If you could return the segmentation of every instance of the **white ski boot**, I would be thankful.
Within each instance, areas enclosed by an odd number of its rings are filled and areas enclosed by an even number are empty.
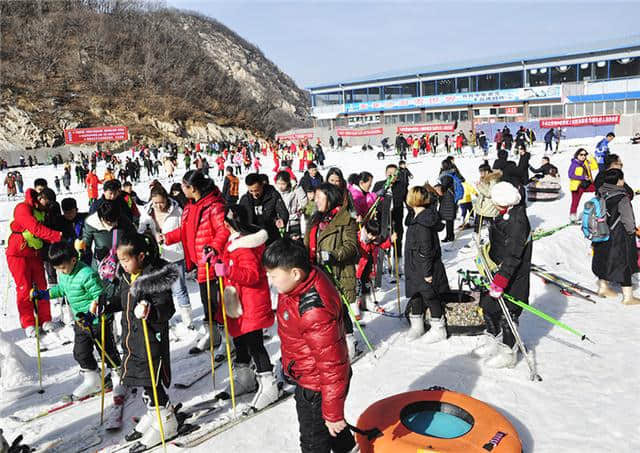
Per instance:
[[[72,398],[76,400],[83,398],[101,391],[101,375],[99,371],[95,370],[81,369],[80,374],[83,380],[81,384],[73,391]]]
[[[278,383],[272,370],[267,372],[257,373],[258,386],[258,390],[253,399],[251,405],[255,410],[259,410],[263,409],[278,399],[280,393]]]
[[[255,373],[251,368],[249,364],[239,363],[234,363],[233,368],[234,386],[235,396],[237,397],[244,394],[255,392],[258,388],[258,384]],[[231,399],[231,389],[230,382],[228,382],[223,392],[219,395],[219,399]]]
[[[490,357],[496,354],[500,338],[497,337],[486,331],[484,331],[480,338],[479,342],[477,347],[473,349],[472,354],[473,354],[481,358],[485,358]]]
[[[516,343],[512,348],[500,342],[496,342],[496,351],[494,355],[486,359],[484,363],[487,366],[491,368],[512,368],[516,365],[518,352],[518,348]]]
[[[42,330],[46,333],[54,332],[56,330],[62,327],[62,323],[58,321],[47,321],[42,324]]]
[[[640,299],[636,298],[633,293],[633,289],[632,285],[627,287],[622,287],[623,297],[622,303],[625,305],[635,305],[640,304]]]
[[[208,326],[208,323],[205,322],[198,332],[200,336],[196,343],[196,345],[189,350],[189,354],[198,354],[209,350],[210,346],[210,338]],[[221,341],[221,337],[216,325],[214,323],[213,327],[214,335],[214,347],[218,347]]]
[[[356,320],[360,321],[362,318],[359,301],[355,302],[357,303],[352,303],[350,304],[353,311],[354,316]]]
[[[143,392],[142,398],[144,403],[148,410],[139,418],[138,422],[132,431],[125,436],[125,441],[130,442],[139,439],[150,429],[154,419],[157,419],[157,415],[155,412],[155,407],[148,396]]]
[[[189,304],[188,306],[180,306],[178,307],[178,311],[179,311],[182,323],[187,329],[191,329],[192,330],[194,329],[193,325],[192,314],[192,308]]]
[[[374,298],[372,293],[368,293],[364,295],[364,298],[366,310],[375,313],[384,313],[384,309],[377,304],[375,298]]]
[[[607,281],[599,278],[598,283],[598,296],[606,298],[614,298],[618,296],[618,295],[615,291],[611,289]]]
[[[152,406],[147,408],[147,415],[151,417],[151,423],[149,428],[144,431],[140,443],[146,447],[150,448],[161,443],[162,441],[158,418],[155,406]],[[159,410],[165,440],[175,437],[178,431],[178,421],[175,415],[173,406],[169,403],[167,403],[166,407],[161,407]]]
[[[356,346],[357,343],[353,333],[349,334],[345,334],[347,335],[345,337],[350,361],[354,360],[356,356],[357,353]]]
[[[410,328],[407,333],[406,337],[408,341],[413,341],[419,338],[423,335],[425,331],[424,324],[424,314],[409,314]]]
[[[35,338],[36,336],[36,331],[35,326],[29,326],[24,329],[25,336],[28,338]]]
[[[430,318],[430,330],[425,334],[424,334],[420,340],[421,343],[428,344],[439,342],[447,339],[447,333],[444,318]]]

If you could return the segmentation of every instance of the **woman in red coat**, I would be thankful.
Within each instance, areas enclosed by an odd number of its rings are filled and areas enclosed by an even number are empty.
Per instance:
[[[224,281],[224,304],[226,308],[229,332],[233,339],[236,352],[234,378],[236,395],[253,392],[258,386],[258,391],[251,404],[257,409],[262,409],[277,399],[279,392],[268,353],[265,348],[262,329],[272,326],[274,322],[274,313],[272,309],[269,287],[265,271],[261,263],[268,236],[266,231],[249,223],[249,216],[245,207],[240,205],[231,205],[226,208],[225,225],[230,233],[221,261],[215,265],[215,274]],[[217,319],[220,323],[223,319],[221,310],[218,308]],[[251,358],[257,368],[255,374],[250,367]],[[229,385],[224,393],[230,393]]]
[[[86,178],[86,183],[89,200],[89,206],[91,206],[94,201],[98,199],[98,186],[101,182],[97,176],[94,170],[91,170]]]
[[[208,326],[208,303],[206,263],[209,262],[209,281],[211,296],[211,302],[214,312],[217,301],[217,287],[214,277],[213,266],[216,256],[220,256],[223,251],[230,232],[224,227],[224,201],[221,193],[213,181],[200,170],[190,170],[183,176],[182,189],[188,201],[183,210],[180,227],[164,235],[160,235],[160,240],[169,245],[181,242],[184,250],[186,268],[190,270],[197,266],[197,276],[204,313],[204,321],[202,334],[195,347],[189,352],[196,353],[208,350],[210,334],[207,330]],[[214,329],[214,344],[219,342],[219,333]]]
[[[25,196],[25,201],[16,205],[10,225],[10,233],[6,254],[7,263],[16,285],[16,296],[21,325],[25,330],[27,337],[35,337],[35,325],[34,306],[30,299],[30,293],[35,285],[39,289],[46,289],[47,285],[44,270],[44,264],[39,254],[44,241],[52,243],[59,242],[62,238],[62,233],[48,228],[43,225],[47,205],[52,201],[47,198],[46,193],[38,193],[33,189],[27,189]],[[38,312],[39,322],[43,330],[47,331],[54,330],[51,321],[50,305],[48,300],[38,300]]]

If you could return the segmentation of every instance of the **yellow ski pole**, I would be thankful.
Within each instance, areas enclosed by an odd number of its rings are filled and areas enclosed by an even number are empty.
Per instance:
[[[398,259],[397,246],[397,242],[396,238],[394,238],[393,243],[394,252],[395,272],[397,292],[397,297],[398,313],[402,313],[400,299],[400,282],[399,278]]]
[[[37,364],[39,379],[39,388],[38,393],[42,394],[44,391],[42,384],[42,370],[41,361],[40,338],[40,334],[39,317],[38,306],[39,300],[32,297],[32,301],[34,304],[34,310],[35,328],[36,338],[37,360]],[[37,290],[37,286],[34,282],[32,292]]]
[[[163,449],[166,453],[166,446],[163,426],[158,401],[156,382],[154,369],[151,352],[146,319],[141,319],[142,323],[146,349],[148,360],[149,370],[151,379],[154,401],[157,417],[158,419],[160,432]]]
[[[104,414],[105,392],[105,356],[106,352],[103,346],[101,349],[101,410],[100,423],[102,426],[104,419]],[[105,342],[105,317],[104,313],[101,317],[101,342],[104,346]]]
[[[206,275],[206,280],[208,313],[209,340],[210,356],[212,374],[213,388],[215,392],[215,362],[214,345],[213,322],[213,317],[211,297],[210,278],[210,271],[209,262],[207,261],[205,265]]]
[[[226,349],[229,372],[231,393],[232,405],[235,418],[236,415],[235,388],[233,374],[233,370],[231,358],[230,344],[229,337],[227,319],[226,314],[226,310],[224,302],[224,286],[223,282],[222,277],[219,277],[220,298],[221,302],[221,307],[223,316],[223,320],[225,335]]]

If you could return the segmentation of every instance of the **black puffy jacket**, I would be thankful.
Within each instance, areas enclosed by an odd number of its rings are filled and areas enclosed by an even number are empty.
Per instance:
[[[105,312],[110,313],[122,311],[122,346],[123,350],[122,375],[125,385],[132,386],[152,386],[145,343],[142,321],[135,316],[134,309],[140,301],[145,300],[150,303],[150,311],[147,319],[147,323],[151,353],[153,361],[154,371],[166,388],[170,385],[171,379],[169,332],[169,321],[175,312],[171,289],[172,284],[178,279],[179,273],[178,268],[161,260],[158,264],[145,267],[142,273],[131,283],[131,275],[124,272],[119,272],[119,290],[120,298],[107,305]]]
[[[494,220],[489,229],[490,250],[489,257],[499,266],[498,273],[510,282],[505,289],[506,293],[528,304],[529,294],[529,286],[532,250],[532,242],[530,236],[531,229],[525,208],[521,206],[514,206],[508,211],[508,215],[498,215]],[[510,310],[515,306],[509,306]]]
[[[289,213],[280,195],[274,187],[270,185],[265,185],[262,197],[258,199],[253,198],[251,194],[247,193],[241,197],[239,204],[246,207],[249,214],[249,223],[256,225],[266,230],[269,236],[267,244],[269,244],[281,237],[275,223],[277,219],[282,219],[285,224],[289,221]]]
[[[450,175],[445,175],[441,177],[442,184],[443,195],[439,198],[439,209],[438,211],[441,218],[446,221],[452,221],[456,219],[457,206],[455,202],[453,179]]]
[[[428,207],[416,216],[409,217],[406,222],[408,227],[406,234],[404,255],[406,280],[405,285],[405,295],[410,298],[419,293],[423,295],[423,299],[436,299],[438,294],[449,291],[448,281],[442,259],[440,243],[438,233],[444,229],[444,225],[434,205]],[[432,276],[432,283],[427,283],[424,279]]]

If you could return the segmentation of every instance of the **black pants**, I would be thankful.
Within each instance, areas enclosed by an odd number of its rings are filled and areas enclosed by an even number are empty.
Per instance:
[[[300,445],[302,453],[344,453],[348,452],[355,447],[355,439],[347,427],[336,436],[338,437],[332,437],[329,432],[322,415],[322,396],[320,392],[317,392],[297,386],[295,391],[296,409],[298,417],[300,433]]]
[[[450,240],[450,241],[454,240],[455,237],[454,232],[454,221],[452,220],[447,220],[445,221],[446,229],[446,236],[445,240]]]
[[[101,328],[100,324],[92,326],[90,330],[83,328],[76,322],[74,325],[74,332],[75,336],[74,341],[73,356],[82,369],[95,370],[99,367],[93,353],[94,349],[99,354],[101,354],[101,350],[94,341],[94,339],[101,343]],[[116,365],[120,366],[120,356],[113,337],[112,320],[105,321],[105,352],[113,361]],[[106,366],[111,368],[112,366],[110,361],[106,358]]]
[[[441,301],[437,299],[428,297],[424,294],[418,293],[411,297],[407,305],[406,314],[412,314],[419,315],[424,314],[427,308],[429,308],[431,317],[436,318],[441,318],[443,315],[443,310]]]
[[[258,373],[267,372],[272,370],[272,365],[270,361],[269,355],[264,345],[262,328],[234,338],[233,340],[236,352],[236,357],[235,361],[238,363],[249,364],[252,358],[256,366],[256,372]]]
[[[223,177],[224,175],[224,171],[225,173],[224,169],[219,169],[217,174],[218,176],[219,177]]]
[[[552,151],[553,151],[553,147],[551,142],[545,142],[545,153],[547,150]]]
[[[352,322],[349,309],[343,301],[343,313],[345,330],[346,334],[352,334],[354,330],[353,327],[353,322]]]
[[[502,341],[506,346],[513,347],[515,340],[514,334],[511,330],[498,301],[491,297],[485,293],[480,297],[480,306],[483,311],[483,315],[485,322],[486,330],[490,333],[495,336],[502,332],[503,337]],[[519,307],[508,307],[509,314],[517,329],[518,324],[518,320],[523,308]]]
[[[204,322],[208,321],[209,317],[207,286],[206,282],[199,283],[199,284],[200,295],[204,313]],[[218,281],[216,278],[212,278],[209,283],[210,287],[211,299],[211,307],[214,313],[215,313],[217,305],[218,293]],[[213,268],[214,267],[210,266],[210,276],[213,275]]]
[[[167,403],[169,402],[169,398],[163,386],[160,382],[156,382],[156,390],[158,399],[158,403],[159,407],[166,407]],[[153,394],[153,386],[144,386],[144,392],[143,399],[148,406],[155,406],[155,402]]]

